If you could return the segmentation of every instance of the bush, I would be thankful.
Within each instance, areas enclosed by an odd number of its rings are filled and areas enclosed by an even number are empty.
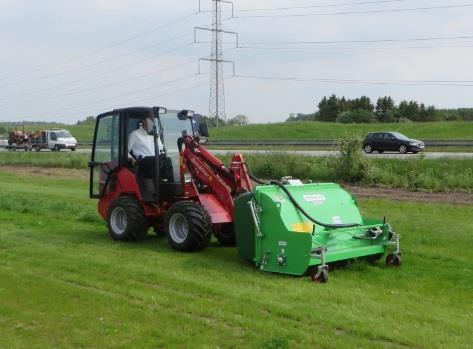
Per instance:
[[[344,112],[338,117],[336,121],[339,123],[369,123],[375,120],[375,115],[371,112],[364,110],[355,110],[353,111],[348,111]]]
[[[371,178],[371,167],[369,161],[362,155],[362,144],[363,142],[361,137],[357,137],[350,139],[345,139],[339,140],[339,147],[340,155],[337,160],[336,169],[336,176],[340,179],[352,183],[357,183]]]

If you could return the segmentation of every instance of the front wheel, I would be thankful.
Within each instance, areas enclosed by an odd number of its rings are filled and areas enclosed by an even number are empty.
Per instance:
[[[407,147],[405,145],[401,145],[399,148],[399,153],[404,154],[408,153],[407,152]]]
[[[211,218],[208,213],[201,205],[191,201],[182,201],[174,204],[167,213],[165,219],[165,228],[167,237],[170,244],[173,249],[180,251],[190,252],[204,249],[208,244],[210,240],[212,232]]]
[[[54,147],[54,151],[60,151],[60,149],[58,145],[55,145]]]
[[[108,215],[107,224],[111,237],[116,240],[125,241],[130,241],[141,240],[145,238],[147,234],[147,226],[143,208],[135,198],[131,196],[124,196],[113,201],[109,208]]]
[[[220,244],[223,246],[231,247],[236,246],[236,239],[235,230],[233,224],[225,224],[218,233],[215,234],[216,237]]]

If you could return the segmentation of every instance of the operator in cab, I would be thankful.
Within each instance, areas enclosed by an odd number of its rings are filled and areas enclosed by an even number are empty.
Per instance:
[[[154,137],[152,134],[154,122],[154,118],[151,116],[139,122],[139,128],[130,133],[128,143],[129,160],[134,165],[139,164],[139,171],[141,175],[147,178],[154,178],[156,171],[156,158],[154,141]],[[157,135],[158,151],[163,152],[163,146],[159,135]]]

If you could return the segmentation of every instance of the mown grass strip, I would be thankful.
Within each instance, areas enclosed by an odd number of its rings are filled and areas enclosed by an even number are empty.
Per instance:
[[[238,258],[235,248],[221,248],[214,240],[208,249],[200,253],[190,254],[174,252],[164,239],[153,237],[139,244],[117,243],[108,238],[104,223],[97,219],[77,220],[77,212],[96,217],[95,202],[87,199],[87,180],[22,176],[16,176],[17,186],[11,177],[0,176],[1,191],[13,205],[7,210],[0,207],[0,319],[2,331],[0,347],[17,348],[83,347],[118,348],[203,348],[207,347],[252,348],[457,348],[468,347],[473,338],[469,327],[473,319],[471,312],[473,285],[473,251],[467,247],[473,242],[470,232],[473,221],[472,209],[468,206],[366,200],[361,202],[363,215],[378,218],[385,215],[401,235],[406,264],[400,269],[386,269],[381,262],[371,267],[362,261],[332,272],[329,284],[316,286],[307,279],[263,273]],[[50,201],[75,203],[60,210],[44,204]],[[27,202],[23,195],[31,188],[35,188]],[[39,209],[23,212],[30,205]]]

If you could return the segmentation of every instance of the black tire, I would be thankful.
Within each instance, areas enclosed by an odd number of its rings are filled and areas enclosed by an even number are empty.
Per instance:
[[[76,149],[77,148],[70,148],[72,149],[70,150],[74,152]]]
[[[407,146],[403,145],[402,144],[399,148],[399,153],[404,154],[408,153],[407,152]]]
[[[107,220],[107,224],[110,235],[113,239],[123,241],[135,241],[144,239],[147,235],[148,224],[145,216],[143,208],[139,202],[133,196],[124,196],[113,201],[109,208]]]
[[[329,273],[327,269],[323,269],[320,274],[318,273],[316,269],[315,268],[312,274],[311,272],[311,280],[316,283],[327,283],[329,279]]]
[[[373,149],[374,150],[370,144],[366,144],[363,148],[363,149],[367,154],[372,153]]]
[[[401,255],[392,253],[386,257],[386,265],[389,267],[398,267],[402,265],[402,259]]]
[[[380,154],[384,153],[384,150],[378,150],[379,155]]]
[[[211,219],[207,211],[201,205],[191,201],[182,201],[176,203],[170,208],[165,217],[165,229],[167,238],[172,248],[179,251],[190,252],[204,249],[209,243],[212,233],[212,229]]]
[[[220,244],[223,246],[231,247],[236,246],[236,239],[235,230],[233,224],[225,224],[218,233],[215,234],[216,237]]]

